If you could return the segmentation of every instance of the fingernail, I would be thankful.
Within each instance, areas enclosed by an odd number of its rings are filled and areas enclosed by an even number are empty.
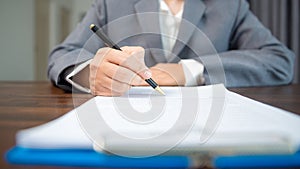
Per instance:
[[[144,72],[144,77],[145,79],[149,79],[153,76],[152,75],[151,71],[148,70]]]

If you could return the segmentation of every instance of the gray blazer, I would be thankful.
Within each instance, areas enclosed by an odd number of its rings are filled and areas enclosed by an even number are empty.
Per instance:
[[[98,49],[105,46],[102,41],[89,30],[89,25],[93,23],[100,26],[109,35],[112,40],[116,42],[121,46],[143,46],[146,50],[145,61],[148,66],[152,66],[158,63],[173,62],[177,62],[181,59],[191,58],[203,63],[205,67],[204,76],[207,84],[214,83],[224,83],[228,87],[255,86],[278,85],[287,84],[291,82],[293,75],[293,70],[294,54],[276,39],[257,19],[250,11],[248,3],[244,0],[185,0],[183,16],[177,40],[172,53],[174,59],[169,60],[165,59],[162,49],[162,42],[159,27],[159,21],[157,13],[159,9],[159,4],[157,0],[96,0],[82,21],[63,43],[54,48],[49,57],[48,76],[54,84],[69,91],[71,87],[64,79],[65,75],[76,65],[92,58]]]

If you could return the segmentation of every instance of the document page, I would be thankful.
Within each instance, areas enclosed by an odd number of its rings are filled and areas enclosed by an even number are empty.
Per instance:
[[[192,87],[162,87],[167,96],[161,96],[149,87],[134,87],[122,97],[95,97],[63,116],[46,124],[17,132],[17,145],[28,148],[91,149],[95,143],[100,151],[104,148],[114,151],[128,153],[159,152],[164,149],[172,153],[210,152],[219,154],[254,153],[292,153],[300,146],[300,134],[297,130],[300,126],[300,117],[288,112],[253,100],[229,91],[222,85],[210,85],[212,86]]]

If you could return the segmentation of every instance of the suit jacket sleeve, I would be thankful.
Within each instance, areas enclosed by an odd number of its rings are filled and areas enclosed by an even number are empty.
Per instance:
[[[49,56],[48,67],[48,76],[53,83],[57,86],[65,90],[71,90],[72,86],[66,82],[65,78],[67,74],[71,72],[74,67],[78,64],[82,63],[92,58],[99,48],[104,46],[103,42],[93,35],[92,31],[89,28],[90,24],[94,23],[95,24],[101,26],[105,25],[106,21],[105,16],[105,6],[103,1],[99,0],[94,2],[94,3],[88,11],[86,15],[82,21],[70,35],[66,38],[64,42],[57,46],[53,49]]]
[[[279,85],[291,83],[293,76],[293,70],[294,54],[289,50],[272,35],[269,30],[264,27],[252,13],[249,9],[247,1],[241,0],[236,18],[236,22],[232,31],[230,46],[230,51],[219,53],[220,58],[224,69],[226,80],[226,86],[230,87],[253,86],[258,86]],[[209,78],[206,71],[205,76],[206,82],[209,82]],[[213,65],[204,65],[207,66],[213,67]]]

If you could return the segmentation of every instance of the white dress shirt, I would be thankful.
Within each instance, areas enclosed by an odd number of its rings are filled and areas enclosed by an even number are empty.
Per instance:
[[[183,13],[183,9],[184,5],[183,3],[180,10],[177,14],[173,14],[164,0],[159,0],[160,8],[160,12],[161,14],[159,19],[160,23],[160,28],[162,40],[163,47],[166,59],[168,60],[172,60],[172,50],[175,44],[178,34]],[[182,65],[185,77],[185,86],[195,86],[203,84],[204,82],[203,74],[204,68],[203,64],[200,63],[192,59],[182,59],[180,62]]]
[[[160,13],[162,14],[159,18],[162,41],[163,49],[167,60],[171,60],[171,52],[175,44],[176,40],[179,30],[183,12],[183,6],[182,4],[181,9],[177,14],[173,15],[171,11],[167,5],[163,0],[158,0],[160,5]],[[185,77],[185,82],[186,80],[185,86],[195,86],[203,84],[204,80],[203,76],[204,66],[200,63],[192,59],[183,59],[178,63],[182,65]],[[90,89],[82,86],[72,80],[73,75],[74,76],[90,64],[91,60],[89,60],[79,65],[66,77],[66,81],[70,83],[74,87],[79,90],[84,92],[91,93]]]

